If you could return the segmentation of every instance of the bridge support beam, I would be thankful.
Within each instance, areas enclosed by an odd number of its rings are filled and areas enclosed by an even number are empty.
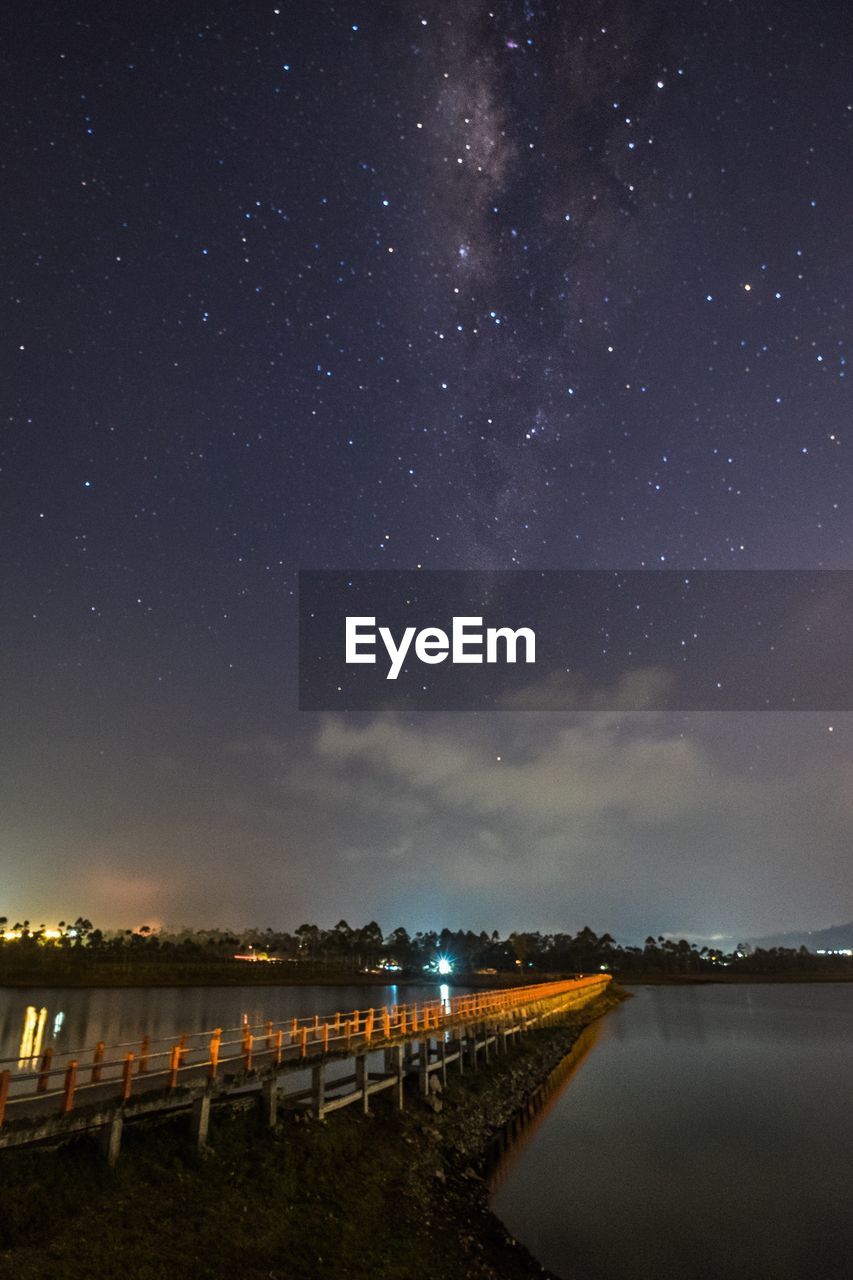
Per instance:
[[[275,1074],[263,1081],[260,1097],[261,1126],[266,1129],[274,1129],[277,1123],[278,1093],[278,1085],[277,1078]]]
[[[323,1120],[325,1115],[325,1062],[321,1062],[312,1066],[312,1109],[315,1120]]]
[[[395,1044],[392,1049],[393,1070],[395,1077],[395,1084],[393,1089],[394,1101],[398,1110],[402,1110],[404,1105],[404,1088],[405,1066],[402,1044]]]
[[[420,1041],[418,1078],[419,1088],[419,1092],[422,1097],[429,1096],[429,1070],[430,1042],[429,1038],[425,1037]]]
[[[361,1110],[364,1115],[369,1115],[369,1100],[368,1085],[369,1079],[367,1054],[356,1054],[355,1064],[356,1091],[361,1093]]]
[[[209,1128],[211,1097],[210,1092],[205,1092],[195,1099],[192,1104],[191,1115],[191,1131],[195,1147],[200,1151],[206,1147]]]
[[[107,1123],[101,1130],[100,1137],[101,1151],[110,1168],[114,1168],[118,1160],[120,1154],[124,1120],[122,1111],[115,1111]]]

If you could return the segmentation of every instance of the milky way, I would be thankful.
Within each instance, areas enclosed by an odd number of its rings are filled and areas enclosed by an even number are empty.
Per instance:
[[[819,925],[853,910],[846,872],[850,738],[845,716],[539,720],[515,716],[337,723],[295,711],[295,571],[308,568],[851,568],[849,416],[851,128],[849,21],[844,6],[740,5],[461,3],[305,4],[85,6],[19,15],[3,53],[2,359],[5,413],[0,448],[2,779],[0,865],[6,915],[295,924],[298,917],[378,916],[385,924],[574,927],[756,931]],[[451,754],[471,785],[450,785],[441,759]],[[657,778],[668,801],[649,808]]]

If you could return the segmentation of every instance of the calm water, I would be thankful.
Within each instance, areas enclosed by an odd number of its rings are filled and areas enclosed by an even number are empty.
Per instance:
[[[642,989],[601,1023],[588,1054],[539,1120],[514,1147],[497,1176],[492,1206],[508,1227],[547,1266],[569,1280],[706,1280],[851,1280],[853,1266],[853,985],[809,985]]]
[[[81,1048],[91,1048],[101,1039],[108,1045],[126,1043],[132,1048],[146,1035],[178,1038],[181,1033],[241,1026],[245,1018],[250,1024],[345,1011],[445,997],[448,989],[436,983],[419,985],[283,987],[95,989],[0,989],[0,1059],[28,1065],[35,1054],[51,1045],[56,1055]],[[453,988],[453,994],[462,994],[463,988]]]

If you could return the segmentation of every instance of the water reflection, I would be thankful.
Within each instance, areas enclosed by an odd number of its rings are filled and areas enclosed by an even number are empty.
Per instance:
[[[31,1005],[26,1008],[18,1053],[18,1069],[23,1070],[35,1065],[41,1053],[48,1010],[44,1007],[37,1011],[36,1007]]]
[[[805,1276],[849,1280],[853,1253],[853,1198],[849,1182],[850,1153],[853,1148],[853,1103],[847,1086],[853,1069],[853,985],[807,985],[643,989],[600,1024],[599,1042],[543,1117],[508,1154],[492,1199],[495,1211],[547,1268],[579,1280],[712,1280],[799,1280]]]
[[[397,988],[397,984],[304,987],[164,988],[106,989],[0,989],[0,1057],[8,1067],[17,1063],[23,1070],[35,1065],[46,1047],[54,1049],[54,1064],[58,1056],[91,1050],[99,1040],[137,1052],[144,1036],[165,1038],[222,1027],[231,1029],[316,1015],[322,1018],[372,1006],[378,1009],[396,1006],[398,1000],[420,1003],[440,996],[443,1001],[449,1000],[449,989],[434,982]],[[454,988],[454,994],[463,994],[467,988]]]
[[[602,1022],[595,1022],[583,1031],[569,1053],[552,1073],[532,1101],[532,1105],[516,1115],[498,1136],[493,1150],[489,1172],[490,1186],[493,1192],[502,1184],[511,1173],[521,1153],[558,1103],[562,1091],[569,1083],[594,1047],[601,1033]]]

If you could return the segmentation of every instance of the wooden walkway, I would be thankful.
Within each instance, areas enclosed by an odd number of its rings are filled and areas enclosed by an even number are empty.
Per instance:
[[[131,1046],[98,1044],[89,1050],[55,1056],[46,1049],[37,1070],[17,1070],[0,1062],[0,1149],[43,1143],[56,1144],[80,1134],[97,1131],[110,1164],[118,1158],[124,1124],[189,1111],[193,1138],[199,1148],[206,1143],[211,1109],[256,1096],[265,1126],[275,1126],[280,1107],[304,1109],[317,1119],[353,1104],[368,1112],[371,1096],[388,1091],[397,1107],[403,1108],[405,1078],[414,1077],[423,1096],[431,1094],[433,1078],[446,1083],[448,1070],[475,1071],[533,1027],[599,998],[611,980],[608,974],[436,1000],[418,1005],[398,1005],[333,1015],[190,1034],[174,1042],[145,1038]]]

